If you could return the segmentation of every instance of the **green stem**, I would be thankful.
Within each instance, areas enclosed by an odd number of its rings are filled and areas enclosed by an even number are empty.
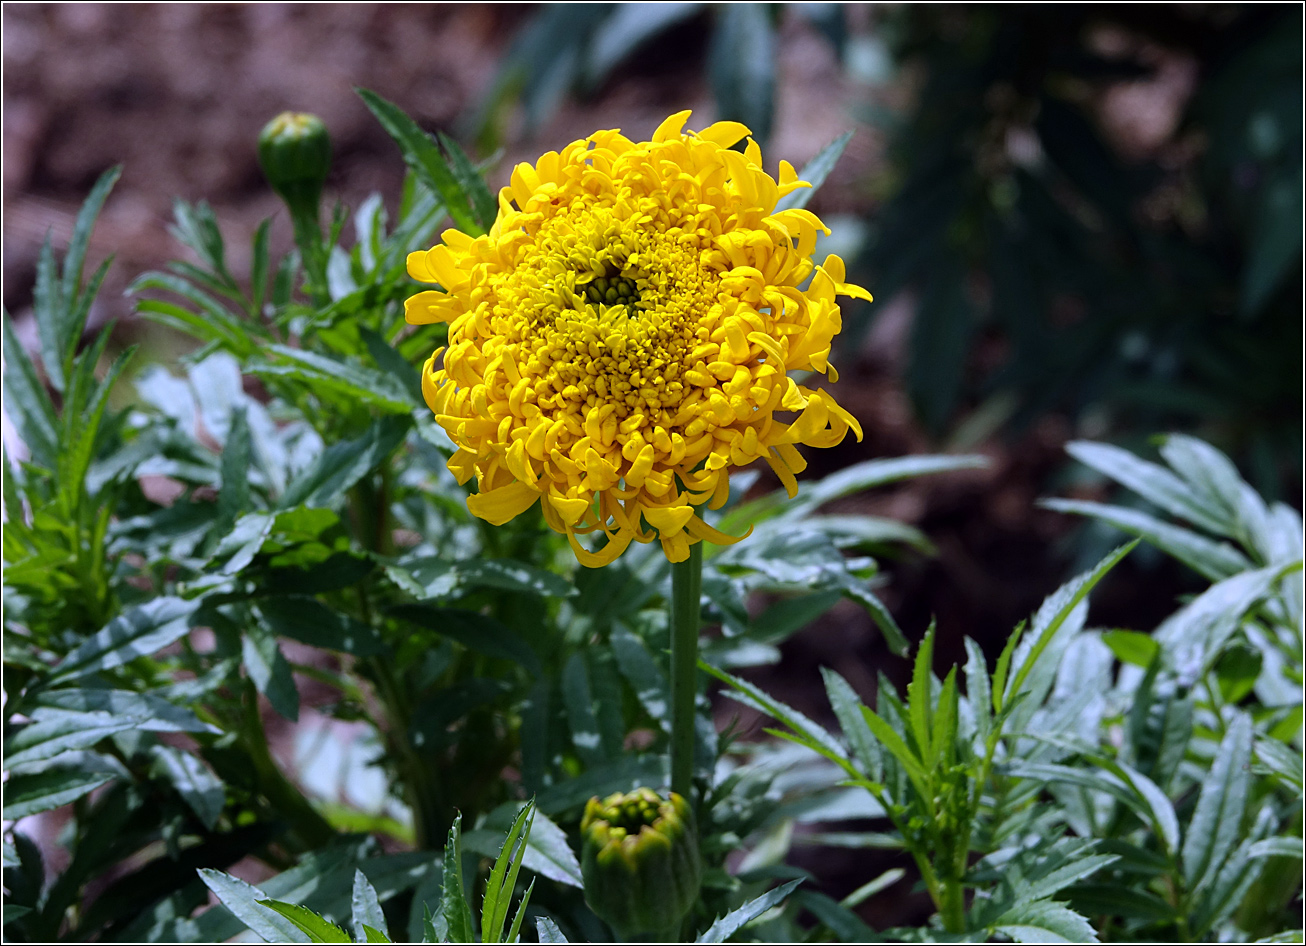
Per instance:
[[[318,218],[317,207],[314,203],[311,213],[308,209],[291,207],[292,222],[294,229],[295,242],[300,251],[302,261],[309,278],[309,285],[313,305],[319,309],[330,303],[326,279],[327,250]]]
[[[690,801],[693,778],[695,709],[702,572],[702,542],[691,545],[688,559],[672,565],[671,637],[671,701],[672,725],[670,753],[671,790]]]
[[[295,785],[284,776],[271,756],[258,707],[257,696],[253,683],[246,679],[243,730],[242,734],[261,792],[275,811],[290,822],[301,843],[302,851],[324,846],[336,836],[335,830]]]
[[[940,905],[940,914],[945,928],[949,933],[960,934],[966,932],[964,893],[964,886],[960,878],[950,877],[944,879],[942,886],[942,901]]]

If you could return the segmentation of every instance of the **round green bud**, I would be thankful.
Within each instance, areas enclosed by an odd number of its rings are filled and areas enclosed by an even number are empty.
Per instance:
[[[627,793],[616,793],[602,800],[595,797],[588,802],[581,824],[582,846],[582,870],[586,901],[598,916],[610,924],[622,939],[673,937],[698,896],[702,872],[695,821],[691,806],[679,795],[671,792],[666,800],[647,787]]]
[[[260,164],[270,184],[295,214],[311,214],[315,219],[323,186],[330,168],[331,156],[331,143],[326,127],[320,119],[308,113],[285,112],[272,119],[263,129],[258,140],[258,155]]]

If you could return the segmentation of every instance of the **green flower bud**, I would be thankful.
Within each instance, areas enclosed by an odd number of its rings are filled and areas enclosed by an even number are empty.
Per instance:
[[[691,807],[680,795],[671,792],[667,800],[646,787],[589,801],[581,822],[583,879],[586,900],[595,913],[613,927],[621,939],[630,940],[641,937],[675,938],[680,924],[697,898],[702,877],[696,828]]]
[[[295,218],[316,219],[322,190],[331,163],[331,145],[327,129],[318,117],[306,113],[284,112],[273,119],[263,128],[258,140],[258,154],[261,167],[274,190],[286,202]]]

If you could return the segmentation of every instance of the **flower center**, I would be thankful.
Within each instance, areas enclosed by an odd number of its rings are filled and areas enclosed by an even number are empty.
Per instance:
[[[706,334],[699,323],[715,303],[720,273],[706,265],[699,235],[665,218],[651,221],[633,208],[597,204],[539,222],[533,240],[521,242],[514,266],[493,285],[496,331],[516,347],[523,380],[522,398],[554,418],[573,417],[577,430],[596,409],[617,426],[637,417],[614,435],[623,444],[629,433],[652,426],[669,427],[686,394],[684,372],[694,367],[692,352]]]
[[[588,301],[596,306],[604,304],[611,306],[620,304],[625,306],[630,314],[637,314],[634,310],[643,306],[643,298],[636,281],[618,274],[595,277],[585,288],[584,296]]]

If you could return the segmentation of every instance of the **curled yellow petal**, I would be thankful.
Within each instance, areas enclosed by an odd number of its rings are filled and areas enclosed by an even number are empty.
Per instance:
[[[500,488],[468,496],[468,509],[476,516],[494,525],[502,525],[529,509],[542,495],[535,489],[521,482],[513,482]]]

